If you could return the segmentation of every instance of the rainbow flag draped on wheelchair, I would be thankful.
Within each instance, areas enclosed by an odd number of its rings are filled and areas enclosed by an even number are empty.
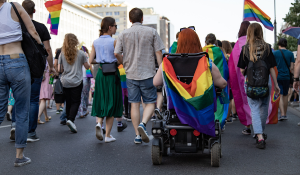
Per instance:
[[[189,84],[184,83],[178,80],[176,74],[172,65],[166,56],[163,60],[162,66],[163,74],[164,85],[166,90],[167,98],[167,106],[169,110],[174,109],[178,117],[182,124],[187,124],[189,125],[201,133],[203,133],[211,136],[215,136],[215,120],[214,113],[216,109],[216,95],[211,73],[212,61],[207,59],[205,55],[199,61],[191,83]]]
[[[212,45],[208,45],[203,48],[203,51],[207,52],[209,55],[209,57],[214,63],[218,68],[223,78],[228,82],[227,86],[224,90],[227,99],[228,98],[229,100],[229,93],[230,95],[229,89],[230,91],[229,84],[229,70],[227,62],[223,52],[222,51],[219,47]],[[220,121],[222,129],[224,125],[225,124],[225,120],[227,116],[229,108],[229,104],[222,104],[220,98],[217,98],[217,110],[215,113],[215,119]]]

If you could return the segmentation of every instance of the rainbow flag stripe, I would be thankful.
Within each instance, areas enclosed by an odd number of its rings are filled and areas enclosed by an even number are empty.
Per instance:
[[[178,80],[173,67],[170,61],[165,57],[162,64],[164,84],[165,85],[168,101],[168,109],[175,109],[177,115],[182,124],[187,124],[194,128],[200,132],[211,136],[215,136],[214,107],[215,109],[215,90],[214,85],[212,79],[211,71],[211,67],[212,61],[208,61],[206,57],[204,57],[199,60],[197,68],[193,78],[193,80],[190,84],[186,84]]]
[[[227,81],[229,80],[229,71],[225,56],[219,47],[212,45],[208,45],[203,48],[203,51],[206,51],[209,55],[209,57],[214,63],[218,68],[223,78]],[[217,98],[217,110],[215,113],[215,119],[220,121],[221,123],[221,127],[223,127],[225,123],[225,119],[226,119],[229,108],[229,104],[221,104],[220,98]],[[227,86],[224,90],[226,93],[228,100],[229,98],[229,92],[230,88],[229,87],[229,82]]]
[[[272,19],[262,11],[253,1],[249,0],[245,0],[244,3],[244,21],[255,21],[260,22],[268,29],[272,31],[273,31],[274,27],[270,20]]]
[[[124,70],[123,65],[119,65],[118,69],[119,69],[121,83],[123,98],[123,104],[124,102],[124,98],[125,96],[128,97],[128,94],[126,81],[126,77],[125,68]]]
[[[46,7],[50,14],[49,15],[48,22],[46,23],[51,24],[50,29],[50,33],[56,35],[58,34],[58,29],[59,25],[60,15],[62,7],[63,0],[55,0],[51,1],[47,1],[45,4]]]

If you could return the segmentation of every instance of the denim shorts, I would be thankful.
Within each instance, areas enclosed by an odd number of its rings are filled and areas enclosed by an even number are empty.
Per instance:
[[[153,78],[148,78],[150,79],[140,80],[136,80],[126,79],[128,94],[128,101],[131,103],[140,103],[141,101],[141,96],[145,104],[155,103],[157,98],[157,92],[156,88],[153,84]]]
[[[290,86],[290,80],[277,80],[279,88],[280,88],[280,94],[284,96],[288,95],[288,93]]]

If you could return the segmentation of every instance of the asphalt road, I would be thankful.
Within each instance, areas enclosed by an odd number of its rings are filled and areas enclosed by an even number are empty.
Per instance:
[[[267,147],[265,150],[260,150],[254,147],[255,140],[250,136],[246,136],[241,133],[243,126],[239,121],[227,125],[224,133],[222,136],[222,148],[223,156],[220,167],[216,168],[210,166],[210,156],[207,154],[173,154],[163,158],[163,165],[152,165],[151,158],[151,143],[138,145],[133,142],[135,135],[131,122],[128,122],[128,128],[122,132],[117,132],[116,120],[112,130],[112,135],[117,139],[116,142],[108,143],[96,139],[95,134],[95,118],[90,116],[83,119],[77,119],[75,122],[79,133],[75,134],[70,132],[67,126],[63,126],[59,124],[59,115],[55,114],[54,110],[48,113],[53,117],[50,122],[38,125],[37,131],[40,141],[28,144],[24,154],[32,159],[32,163],[26,166],[17,168],[13,166],[15,158],[15,151],[14,142],[9,140],[10,126],[10,122],[4,121],[0,127],[0,175],[9,175],[20,174],[24,175],[35,174],[51,175],[62,174],[127,174],[224,174],[289,174],[300,174],[300,127],[296,125],[300,120],[300,113],[294,109],[289,108],[288,113],[289,120],[273,125],[267,125],[266,132],[268,134]],[[151,123],[147,125],[148,134],[150,133]]]

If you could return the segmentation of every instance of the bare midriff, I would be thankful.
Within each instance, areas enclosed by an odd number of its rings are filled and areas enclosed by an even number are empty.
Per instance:
[[[15,42],[7,44],[1,45],[0,46],[0,55],[6,55],[15,54],[24,53],[21,46],[21,42],[19,41],[20,42]]]

